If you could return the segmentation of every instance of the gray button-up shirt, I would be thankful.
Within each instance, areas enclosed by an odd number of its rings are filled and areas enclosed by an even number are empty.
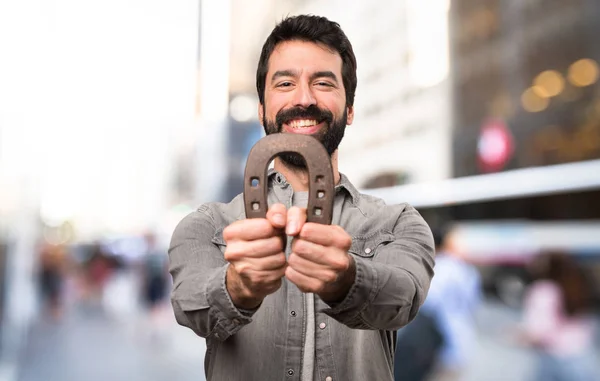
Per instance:
[[[393,361],[397,329],[405,325],[414,317],[425,298],[433,275],[434,251],[432,235],[428,226],[416,210],[407,204],[387,205],[379,199],[359,193],[342,174],[341,180],[335,189],[333,224],[341,225],[352,237],[351,253],[356,263],[356,280],[343,301],[330,306],[315,295],[315,380],[330,380],[337,381],[393,380]],[[305,315],[304,294],[293,284],[284,279],[279,290],[265,298],[259,308],[253,311],[242,311],[234,306],[226,288],[225,279],[228,263],[224,260],[225,243],[222,236],[223,229],[234,221],[245,218],[242,194],[227,204],[217,203],[205,204],[182,220],[174,232],[169,252],[171,273],[174,281],[172,303],[177,321],[206,339],[205,372],[208,380],[231,381],[300,380],[302,367]],[[281,174],[271,170],[269,177],[268,204],[282,203],[289,207],[292,201],[293,190]]]

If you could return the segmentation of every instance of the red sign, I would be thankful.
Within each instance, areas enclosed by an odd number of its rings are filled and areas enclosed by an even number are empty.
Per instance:
[[[505,122],[498,119],[493,119],[487,121],[482,124],[477,146],[477,155],[480,168],[484,173],[495,172],[502,170],[508,162],[512,155],[514,150],[514,144],[513,137]]]

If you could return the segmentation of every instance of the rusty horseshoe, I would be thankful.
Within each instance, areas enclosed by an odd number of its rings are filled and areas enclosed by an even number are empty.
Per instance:
[[[265,218],[267,211],[267,193],[268,187],[267,180],[268,166],[274,157],[282,153],[296,153],[302,156],[307,164],[309,176],[309,195],[307,211],[307,222],[314,222],[324,224],[331,224],[333,211],[334,186],[331,159],[324,146],[315,138],[309,135],[291,134],[272,134],[262,138],[252,147],[246,163],[244,179],[244,205],[247,218]]]

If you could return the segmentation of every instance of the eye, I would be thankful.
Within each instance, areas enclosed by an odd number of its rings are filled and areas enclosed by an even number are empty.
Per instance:
[[[317,87],[318,86],[329,87],[333,87],[333,84],[330,83],[325,81],[320,81],[316,82]]]
[[[293,85],[292,82],[287,81],[283,81],[285,82],[282,82],[276,85],[276,87],[289,87]]]

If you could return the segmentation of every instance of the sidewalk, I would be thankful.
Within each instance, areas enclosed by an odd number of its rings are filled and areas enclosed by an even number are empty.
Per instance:
[[[17,374],[10,378],[3,378],[0,373],[0,381],[163,381],[167,380],[182,381],[205,381],[203,366],[205,347],[205,341],[195,335],[189,329],[178,326],[173,319],[171,311],[166,310],[164,330],[161,335],[150,335],[149,322],[143,314],[121,315],[101,310],[97,307],[79,305],[62,321],[57,323],[44,320],[36,320],[30,332],[25,352],[20,361]],[[525,381],[533,366],[533,357],[530,352],[502,340],[506,335],[506,328],[517,321],[518,313],[499,304],[487,302],[478,315],[479,343],[477,355],[466,372],[463,381]]]
[[[60,322],[53,322],[46,320],[37,320],[32,327],[26,347],[19,364],[16,380],[23,381],[104,381],[109,380],[122,381],[162,381],[166,380],[201,381],[205,379],[203,372],[204,340],[197,337],[190,331],[177,325],[173,320],[167,321],[160,335],[151,334],[149,322],[143,315],[128,321],[111,316],[98,308],[86,306],[79,306]]]

